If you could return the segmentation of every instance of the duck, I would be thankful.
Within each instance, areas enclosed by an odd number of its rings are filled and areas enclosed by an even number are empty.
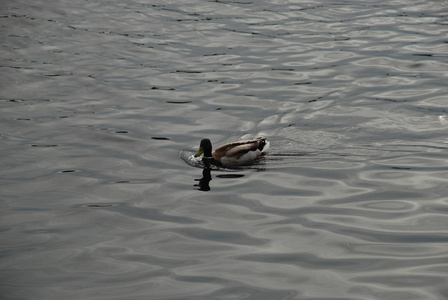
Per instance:
[[[226,167],[231,166],[247,165],[255,162],[259,158],[265,155],[270,145],[269,141],[262,137],[251,140],[243,140],[222,145],[217,148],[212,152],[212,144],[210,140],[206,138],[201,140],[200,145],[195,157],[199,157],[203,154],[203,158],[202,160],[206,166],[213,165],[222,166]]]

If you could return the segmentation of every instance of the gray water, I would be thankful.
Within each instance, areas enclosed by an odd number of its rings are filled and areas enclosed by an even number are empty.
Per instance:
[[[0,3],[1,69],[1,231],[0,290],[2,299],[269,299],[448,299],[448,1],[334,1],[328,0],[306,1],[199,1],[14,0]],[[190,158],[202,138],[210,138],[215,145],[259,136],[266,136],[272,144],[268,157],[254,166],[230,170],[212,170],[210,181]]]

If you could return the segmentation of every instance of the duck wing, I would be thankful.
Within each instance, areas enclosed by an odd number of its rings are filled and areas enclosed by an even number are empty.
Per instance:
[[[219,147],[213,152],[213,156],[217,159],[221,159],[223,157],[230,157],[239,158],[244,155],[251,151],[258,151],[256,150],[262,151],[266,144],[265,138],[257,138],[259,139],[252,140],[240,141],[227,144],[223,145]]]

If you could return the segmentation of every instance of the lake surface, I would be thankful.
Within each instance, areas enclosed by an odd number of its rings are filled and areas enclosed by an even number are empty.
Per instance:
[[[0,91],[1,119],[1,229],[0,291],[2,299],[133,299],[234,299],[278,300],[283,299],[392,299],[448,299],[448,6],[446,1],[250,1],[160,1],[71,1],[15,0],[0,3],[1,69]],[[259,136],[265,136],[272,142],[268,157],[252,167],[203,171],[190,159],[202,138],[210,138],[215,145]]]

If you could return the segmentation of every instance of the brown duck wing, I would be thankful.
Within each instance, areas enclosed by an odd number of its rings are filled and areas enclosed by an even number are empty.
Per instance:
[[[247,153],[250,151],[254,151],[257,150],[258,146],[260,140],[250,140],[248,141],[241,141],[223,145],[214,150],[213,155],[215,159],[220,160],[222,157],[227,156],[236,157],[238,158]]]

